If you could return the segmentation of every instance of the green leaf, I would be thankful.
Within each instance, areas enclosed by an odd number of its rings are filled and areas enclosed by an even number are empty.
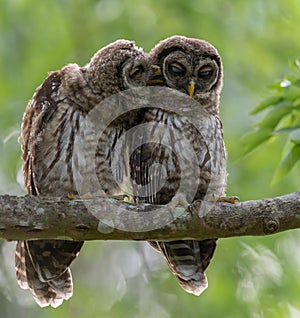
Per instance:
[[[293,85],[297,87],[299,87],[300,85],[300,79],[298,78],[297,78],[293,81]]]
[[[271,96],[260,103],[259,106],[258,106],[249,113],[252,115],[256,114],[267,108],[276,104],[277,104],[282,101],[282,97],[280,96]]]
[[[256,130],[247,134],[245,134],[242,138],[242,142],[244,145],[244,155],[247,154],[257,147],[265,141],[271,137],[272,129],[268,128],[261,128],[263,129]]]
[[[296,144],[300,145],[300,128],[299,128],[295,130],[291,132],[291,133],[289,137],[290,141]]]
[[[291,127],[286,127],[273,131],[272,134],[273,136],[287,133],[290,133],[296,130],[299,130],[300,128],[299,126],[289,126]]]
[[[299,98],[295,99],[293,103],[294,107],[296,108],[300,107],[300,95]]]
[[[283,101],[278,105],[273,107],[273,109],[268,113],[266,115],[258,124],[259,127],[270,127],[268,128],[274,129],[280,121],[284,117],[289,114],[293,108],[293,104],[288,101]]]
[[[294,101],[296,99],[300,98],[300,87],[299,87],[295,85],[292,85],[285,89],[283,94],[282,97],[286,100]]]
[[[290,64],[290,68],[291,67],[298,69],[300,68],[300,61],[297,59],[294,60],[288,64]]]
[[[266,87],[268,87],[268,89],[273,90],[275,90],[280,93],[283,91],[282,80],[277,80],[279,81],[274,82]]]
[[[274,106],[285,100],[289,100],[292,101],[300,99],[300,82],[299,80],[295,80],[291,81],[287,79],[285,79],[285,80],[274,83],[271,87],[272,89],[276,89],[281,94],[274,94],[274,95],[267,98],[260,103],[257,107],[253,109],[250,113],[252,115],[256,114],[269,107]],[[284,86],[285,81],[290,83],[290,84],[286,86]]]
[[[294,145],[280,163],[273,177],[272,182],[273,184],[276,183],[281,180],[284,176],[290,172],[293,167],[300,159],[300,145],[298,144],[294,144]]]

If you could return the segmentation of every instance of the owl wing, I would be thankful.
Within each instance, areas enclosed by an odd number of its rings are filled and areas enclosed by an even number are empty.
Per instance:
[[[23,170],[25,187],[28,193],[34,195],[38,194],[36,182],[33,170],[35,150],[35,146],[37,142],[37,137],[43,130],[45,126],[57,109],[58,105],[57,101],[54,97],[57,93],[61,84],[61,76],[59,71],[51,73],[37,89],[31,100],[29,102],[24,113],[21,130],[21,134],[20,138],[22,145],[22,150]]]
[[[15,258],[16,275],[20,287],[24,289],[29,289],[32,293],[36,302],[42,307],[50,305],[57,308],[65,299],[71,298],[73,289],[71,272],[68,267],[77,256],[84,242],[79,242],[59,240],[37,240],[35,241],[21,241],[17,242]],[[45,194],[53,194],[51,189],[47,190],[47,178],[38,178],[37,175],[41,173],[45,166],[39,153],[44,140],[41,140],[45,131],[60,107],[60,102],[65,100],[65,96],[59,96],[59,91],[62,81],[61,71],[57,71],[51,73],[37,90],[26,108],[23,119],[21,132],[23,168],[25,185],[27,192],[34,195]],[[53,151],[57,150],[57,153],[52,154],[52,166],[55,161],[59,161],[59,155],[60,151],[56,149],[56,145],[52,144]],[[65,185],[61,183],[61,189],[58,189],[58,193],[65,194]],[[56,137],[57,142],[62,144],[61,136]]]

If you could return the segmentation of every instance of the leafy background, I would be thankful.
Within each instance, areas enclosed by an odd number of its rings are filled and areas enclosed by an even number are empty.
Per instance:
[[[223,59],[225,71],[225,83],[222,95],[221,111],[228,154],[228,195],[239,195],[241,200],[257,199],[285,194],[298,189],[300,167],[296,163],[290,174],[288,169],[281,172],[278,168],[294,145],[299,145],[298,121],[284,110],[281,116],[276,110],[279,125],[275,124],[270,114],[277,106],[275,97],[286,92],[284,79],[297,86],[293,81],[298,70],[289,66],[300,57],[299,29],[300,5],[298,0],[209,1],[181,0],[152,1],[114,0],[57,0],[49,1],[27,0],[1,0],[0,8],[0,194],[25,194],[19,183],[21,162],[18,138],[23,111],[37,86],[43,81],[48,71],[55,70],[72,61],[84,66],[98,49],[119,38],[133,39],[147,51],[161,39],[176,34],[205,39],[217,47]],[[73,266],[75,288],[74,297],[57,309],[37,307],[28,292],[19,289],[14,277],[13,252],[14,243],[0,242],[0,299],[1,317],[74,317],[160,317],[164,318],[175,317],[300,317],[299,293],[300,289],[299,271],[300,267],[299,234],[298,230],[263,238],[246,237],[220,240],[216,254],[208,270],[209,288],[199,297],[183,293],[161,258],[144,243],[126,242],[88,242]],[[257,147],[263,128],[263,118],[268,118],[273,124],[262,144]],[[267,99],[269,104],[257,109],[255,117],[249,113]],[[292,130],[277,132],[287,128],[294,128],[296,132],[291,136]]]

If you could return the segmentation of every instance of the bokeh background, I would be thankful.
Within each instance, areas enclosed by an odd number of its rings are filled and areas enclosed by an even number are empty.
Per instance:
[[[43,81],[49,71],[58,69],[68,63],[75,62],[83,66],[98,49],[119,38],[132,39],[147,51],[160,40],[172,35],[178,34],[207,40],[217,47],[223,59],[225,74],[221,105],[221,111],[228,154],[228,195],[239,195],[241,201],[276,196],[295,191],[299,188],[299,166],[276,184],[271,184],[272,176],[280,161],[281,148],[285,140],[278,138],[265,143],[245,157],[241,136],[252,129],[253,123],[259,119],[248,114],[269,92],[266,86],[290,73],[289,63],[300,57],[299,25],[300,17],[300,4],[298,0],[254,0],[250,1],[196,0],[135,1],[131,0],[57,0],[50,1],[28,0],[1,0],[0,8],[0,194],[25,194],[19,182],[21,164],[18,138],[23,112],[36,87]],[[0,317],[6,318],[23,317],[38,318],[83,317],[141,317],[145,318],[198,317],[254,317],[300,317],[299,295],[300,291],[300,236],[298,230],[267,237],[246,237],[220,240],[215,256],[208,270],[209,288],[199,297],[187,294],[179,287],[161,257],[144,243],[128,242],[88,242],[72,267],[75,287],[74,296],[57,309],[50,308],[40,309],[32,299],[30,293],[19,289],[14,276],[13,253],[14,242],[0,241]]]

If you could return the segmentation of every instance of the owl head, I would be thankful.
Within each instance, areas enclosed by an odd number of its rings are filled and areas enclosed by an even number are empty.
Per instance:
[[[203,103],[210,101],[214,101],[218,104],[219,95],[222,87],[223,79],[222,61],[217,51],[212,45],[205,41],[197,39],[180,36],[173,36],[158,43],[150,52],[149,57],[152,64],[159,66],[161,70],[161,74],[164,84],[169,87],[185,93]],[[157,76],[153,82],[157,84]],[[148,83],[151,83],[151,78]]]
[[[137,47],[133,41],[123,40],[118,40],[99,50],[92,58],[90,62],[86,66],[86,78],[93,91],[100,94],[104,97],[109,96],[123,90],[145,85],[147,81],[150,68],[144,52],[142,49]]]

